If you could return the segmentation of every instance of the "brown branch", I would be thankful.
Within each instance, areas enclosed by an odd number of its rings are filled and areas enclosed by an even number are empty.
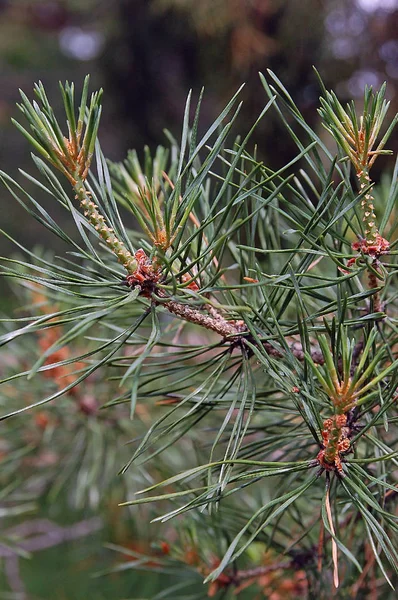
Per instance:
[[[173,314],[189,322],[194,323],[217,333],[231,342],[235,342],[239,339],[245,339],[244,334],[248,334],[248,330],[242,321],[227,321],[213,306],[209,312],[211,314],[204,314],[198,310],[194,309],[187,305],[171,300],[161,304]],[[292,353],[298,360],[305,361],[305,354],[301,342],[293,341],[290,345],[290,349]],[[269,342],[263,342],[263,347],[270,356],[282,358],[284,354],[283,351],[276,348]],[[309,351],[314,362],[321,365],[324,364],[324,358],[320,348],[314,347]],[[357,345],[362,349],[362,343]]]
[[[238,322],[234,321],[228,321],[218,313],[217,318],[214,314],[204,314],[198,310],[190,307],[190,306],[171,300],[170,300],[162,304],[168,311],[181,318],[189,322],[197,324],[220,335],[224,338],[233,338],[229,341],[235,341],[240,334],[244,333],[248,330]]]
[[[285,561],[269,565],[261,566],[250,569],[244,570],[239,570],[233,578],[234,579],[234,583],[239,584],[243,580],[260,577],[268,573],[273,571],[282,569],[283,570],[292,568],[292,563],[290,560],[289,562]]]
[[[305,353],[303,347],[301,343],[296,341],[292,341],[290,345],[290,350],[292,353],[298,360],[303,361],[305,360]],[[312,347],[309,352],[314,362],[317,364],[324,365],[324,358],[322,353],[320,349],[316,347]],[[283,357],[283,352],[276,349],[273,345],[268,342],[264,342],[263,346],[269,355],[274,357],[279,358]]]
[[[373,568],[376,560],[376,558],[369,545],[365,545],[365,555],[368,554],[367,560],[362,572],[357,581],[353,585],[351,589],[351,597],[356,598],[359,591],[365,589],[365,583],[366,579]]]
[[[379,287],[379,283],[377,279],[376,275],[373,271],[369,269],[368,272],[368,284],[370,289],[375,289]],[[373,302],[373,312],[382,312],[382,307],[381,303],[380,292],[378,291],[372,296]],[[378,261],[374,261],[373,265],[376,269],[375,263]]]
[[[184,320],[201,326],[218,334],[231,343],[236,343],[239,339],[244,340],[249,333],[243,321],[226,320],[217,309],[212,306],[208,306],[208,314],[205,314],[199,310],[188,305],[167,298],[163,290],[157,290],[157,295],[161,297],[164,301],[160,304],[170,312]],[[297,341],[290,342],[290,350],[295,357],[301,361],[305,361],[305,352],[301,343]],[[276,348],[269,342],[263,342],[262,346],[271,357],[282,358],[285,352]],[[325,361],[322,353],[319,347],[313,346],[309,352],[313,360],[316,364],[323,365]],[[353,351],[353,367],[355,366],[364,346],[362,342],[358,342]]]
[[[168,296],[166,290],[158,286],[161,281],[161,269],[146,254],[144,250],[139,249],[132,258],[134,262],[134,272],[126,276],[125,283],[131,288],[139,287],[140,295],[152,300],[154,304],[161,305],[171,313],[185,321],[193,323],[218,334],[232,345],[242,343],[246,339],[255,342],[243,320],[227,320],[220,311],[210,304],[205,305],[206,314],[201,309],[177,301]],[[305,361],[305,353],[301,342],[293,341],[290,345],[290,350],[299,361]],[[281,358],[284,354],[283,350],[276,349],[270,342],[264,341],[262,346],[270,356]],[[324,358],[320,348],[314,346],[309,349],[313,361],[318,364],[324,364]],[[358,356],[362,349],[362,343],[358,343],[353,353]],[[96,207],[91,201],[86,203],[93,211]]]
[[[319,518],[320,522],[320,527],[318,543],[317,552],[317,569],[318,573],[321,573],[322,571],[323,556],[324,550],[325,529],[323,521],[320,514]]]

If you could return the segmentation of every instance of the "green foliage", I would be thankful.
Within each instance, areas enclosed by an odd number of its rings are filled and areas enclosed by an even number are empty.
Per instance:
[[[348,104],[345,110],[334,93],[324,90],[325,98],[320,99],[322,108],[318,110],[326,128],[333,136],[343,151],[343,155],[348,157],[358,170],[362,169],[368,164],[369,169],[373,164],[379,154],[391,154],[384,147],[389,138],[398,119],[398,115],[393,119],[375,150],[373,149],[388,111],[390,103],[385,100],[386,85],[384,84],[378,92],[374,93],[371,87],[365,87],[363,115],[358,121],[355,103]]]
[[[2,380],[2,419],[25,428],[31,408],[56,411],[60,427],[42,426],[44,438],[65,455],[65,469],[56,475],[47,468],[41,493],[55,499],[62,488],[77,485],[74,502],[103,502],[120,485],[122,507],[146,506],[145,517],[164,524],[157,534],[155,554],[131,551],[132,560],[115,568],[155,569],[182,579],[158,597],[204,597],[195,587],[199,577],[209,583],[207,594],[223,597],[252,583],[266,594],[288,588],[299,597],[329,597],[331,579],[349,595],[358,583],[366,592],[382,573],[385,597],[397,581],[398,551],[394,541],[398,528],[394,506],[398,452],[395,428],[398,383],[395,224],[397,205],[396,172],[387,189],[380,246],[362,245],[362,201],[369,188],[353,186],[347,164],[331,154],[322,138],[308,126],[281,81],[272,73],[260,77],[269,100],[246,137],[232,138],[240,108],[238,91],[205,134],[198,136],[200,100],[192,124],[189,95],[179,143],[168,134],[169,147],[145,152],[142,165],[135,151],[120,165],[105,161],[97,137],[101,93],[94,94],[88,107],[87,79],[76,115],[73,85],[61,86],[69,137],[64,137],[41,85],[36,88],[42,107],[23,96],[22,110],[33,133],[22,132],[58,174],[40,157],[32,156],[41,178],[20,173],[37,187],[37,196],[48,195],[73,216],[80,239],[72,239],[35,198],[5,172],[0,175],[7,189],[29,214],[68,244],[71,251],[60,258],[29,250],[15,240],[20,255],[3,259],[0,274],[22,284],[25,297],[21,316],[4,321],[0,343],[16,356]],[[297,157],[274,172],[258,160],[249,140],[260,120],[276,110],[297,146]],[[341,133],[350,118],[350,128],[360,129],[353,104],[345,113],[334,94],[324,93],[320,113],[343,153],[352,160],[352,144],[342,143]],[[378,134],[387,110],[383,94],[366,90],[363,121],[367,136],[372,128]],[[23,469],[23,453],[29,450],[24,436],[14,438],[8,473]],[[380,155],[391,126],[375,151]],[[112,478],[119,468],[121,485]],[[86,389],[94,402],[87,404]]]

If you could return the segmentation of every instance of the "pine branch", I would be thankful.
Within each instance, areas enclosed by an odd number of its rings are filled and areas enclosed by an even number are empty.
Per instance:
[[[36,199],[4,172],[0,176],[11,194],[35,219],[67,244],[72,251],[60,258],[28,249],[13,239],[19,256],[2,259],[1,275],[22,284],[20,313],[2,323],[0,360],[9,445],[3,467],[13,489],[15,473],[22,473],[22,490],[29,489],[38,464],[51,492],[37,491],[54,499],[70,480],[76,483],[75,505],[84,506],[87,496],[97,504],[115,484],[112,475],[124,464],[121,474],[138,461],[144,489],[137,493],[134,478],[123,478],[123,506],[166,502],[166,512],[153,520],[168,522],[167,535],[181,545],[165,543],[153,554],[133,551],[131,567],[205,576],[212,594],[234,587],[238,591],[254,582],[269,596],[266,582],[300,566],[308,586],[318,558],[319,590],[329,589],[333,561],[335,582],[345,594],[363,563],[370,575],[376,564],[387,583],[398,570],[398,553],[391,541],[398,532],[391,501],[397,493],[394,475],[398,460],[394,432],[398,377],[396,314],[396,257],[393,218],[397,187],[395,179],[387,186],[385,216],[378,224],[380,194],[368,174],[377,156],[381,155],[396,118],[381,141],[377,141],[388,107],[383,92],[366,91],[362,117],[357,117],[354,104],[343,109],[336,96],[323,90],[320,115],[339,146],[335,157],[307,122],[275,73],[267,78],[260,76],[269,100],[245,138],[230,139],[239,111],[236,94],[202,137],[198,138],[199,106],[190,126],[190,95],[186,104],[180,143],[169,135],[170,148],[146,149],[142,164],[134,151],[119,165],[107,164],[97,140],[101,91],[88,98],[88,80],[84,85],[79,106],[75,110],[73,85],[62,85],[67,136],[63,133],[40,83],[36,88],[39,104],[22,95],[21,109],[30,127],[21,130],[41,157],[33,157],[41,179],[22,173],[38,193],[46,194],[73,218],[80,238],[73,240]],[[275,109],[298,148],[296,157],[274,172],[250,150],[250,136],[267,111]],[[48,448],[66,459],[65,473],[45,462]],[[138,229],[127,230],[118,206],[130,212]],[[271,563],[254,556],[255,540],[262,552],[270,547]],[[13,429],[14,416],[25,413],[24,427]],[[354,168],[358,184],[352,185],[349,164]],[[38,456],[32,456],[27,440],[33,440]],[[27,416],[31,407],[41,407],[33,419]],[[388,299],[388,318],[381,310]],[[284,552],[293,559],[277,560]]]

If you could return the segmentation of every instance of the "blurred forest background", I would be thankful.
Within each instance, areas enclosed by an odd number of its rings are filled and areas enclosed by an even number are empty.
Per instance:
[[[317,66],[328,89],[333,88],[343,101],[362,96],[365,83],[378,87],[387,80],[387,97],[392,101],[391,114],[398,111],[398,0],[15,0],[0,0],[0,168],[18,179],[18,167],[33,173],[28,144],[9,121],[17,115],[18,87],[31,97],[33,82],[43,80],[51,103],[60,102],[58,80],[73,80],[79,90],[86,72],[92,75],[91,90],[101,86],[105,91],[100,137],[105,155],[114,160],[123,160],[128,149],[136,148],[140,155],[145,144],[152,147],[165,141],[163,129],[168,128],[178,139],[187,92],[192,87],[196,98],[205,85],[201,124],[203,128],[215,118],[242,82],[247,84],[242,95],[244,105],[239,120],[240,132],[245,133],[267,101],[257,73],[270,67],[285,84],[312,127],[318,123],[319,90],[312,66]],[[142,593],[136,575],[88,581],[87,570],[100,570],[102,558],[101,544],[107,540],[125,542],[128,532],[124,523],[122,534],[115,525],[118,518],[110,509],[101,524],[85,511],[72,517],[74,523],[84,518],[83,531],[76,530],[76,540],[46,550],[45,531],[37,532],[43,536],[41,558],[23,562],[23,571],[33,598],[104,598],[112,600]],[[1,228],[28,246],[42,245],[54,251],[61,250],[60,243],[15,203],[3,188],[0,194]],[[267,116],[256,133],[255,140],[267,164],[275,168],[288,161],[295,151],[275,120]],[[24,597],[2,593],[16,577],[11,560],[0,584],[0,598]],[[0,237],[0,255],[16,251],[4,237]],[[8,310],[10,302],[1,281],[0,308]],[[392,163],[387,159],[375,164],[391,170]],[[398,151],[398,140],[396,134],[388,145]],[[383,177],[376,165],[375,178]]]

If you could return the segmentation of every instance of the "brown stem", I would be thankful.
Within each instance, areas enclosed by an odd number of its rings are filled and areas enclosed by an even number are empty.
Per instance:
[[[277,570],[283,569],[283,570],[292,568],[292,563],[285,561],[286,562],[281,562],[270,565],[264,566],[260,566],[255,568],[244,570],[239,570],[236,574],[234,580],[239,583],[243,580],[248,579],[260,577],[270,572]]]
[[[200,311],[189,306],[172,300],[170,300],[164,303],[164,307],[170,312],[189,322],[197,324],[209,330],[216,332],[224,338],[232,337],[233,341],[238,335],[247,331],[245,327],[238,324],[234,321],[228,321],[219,314],[217,316],[201,313]]]
[[[373,271],[369,269],[368,272],[368,283],[370,289],[376,289],[379,285],[378,279]],[[382,312],[381,300],[379,291],[375,293],[372,297],[373,301],[373,312]],[[373,265],[374,269],[376,267],[375,263],[378,261],[374,261]]]
[[[173,300],[169,300],[163,291],[157,290],[157,295],[166,300],[162,305],[170,312],[175,315],[188,322],[196,324],[214,332],[231,342],[235,342],[245,334],[248,330],[242,321],[227,321],[213,306],[209,310],[209,314],[204,314],[199,310]],[[294,356],[303,362],[305,358],[305,353],[300,342],[294,341],[290,344],[290,349]],[[271,356],[279,358],[283,357],[283,351],[278,350],[269,342],[263,342],[263,347],[267,352]],[[310,353],[314,362],[321,365],[324,364],[324,358],[320,348],[311,348]],[[362,347],[362,343],[358,344],[359,354]]]
[[[351,597],[356,598],[359,590],[365,589],[365,581],[368,576],[369,572],[373,569],[375,562],[376,558],[374,554],[370,548],[370,552],[368,552],[367,562],[366,563],[363,570],[358,579],[352,587],[351,590]],[[368,544],[365,548],[365,552],[369,549]]]
[[[323,522],[321,516],[319,517],[320,521],[320,527],[318,544],[317,553],[317,569],[320,574],[322,570],[323,557],[324,549],[325,527]]]
[[[305,352],[301,343],[294,340],[290,345],[290,349],[293,355],[300,361],[304,361],[305,357]],[[274,357],[279,358],[283,357],[283,352],[278,350],[268,342],[264,342],[263,346],[269,355]],[[320,349],[316,348],[312,348],[310,351],[311,356],[314,362],[321,365],[325,363],[323,355]]]

